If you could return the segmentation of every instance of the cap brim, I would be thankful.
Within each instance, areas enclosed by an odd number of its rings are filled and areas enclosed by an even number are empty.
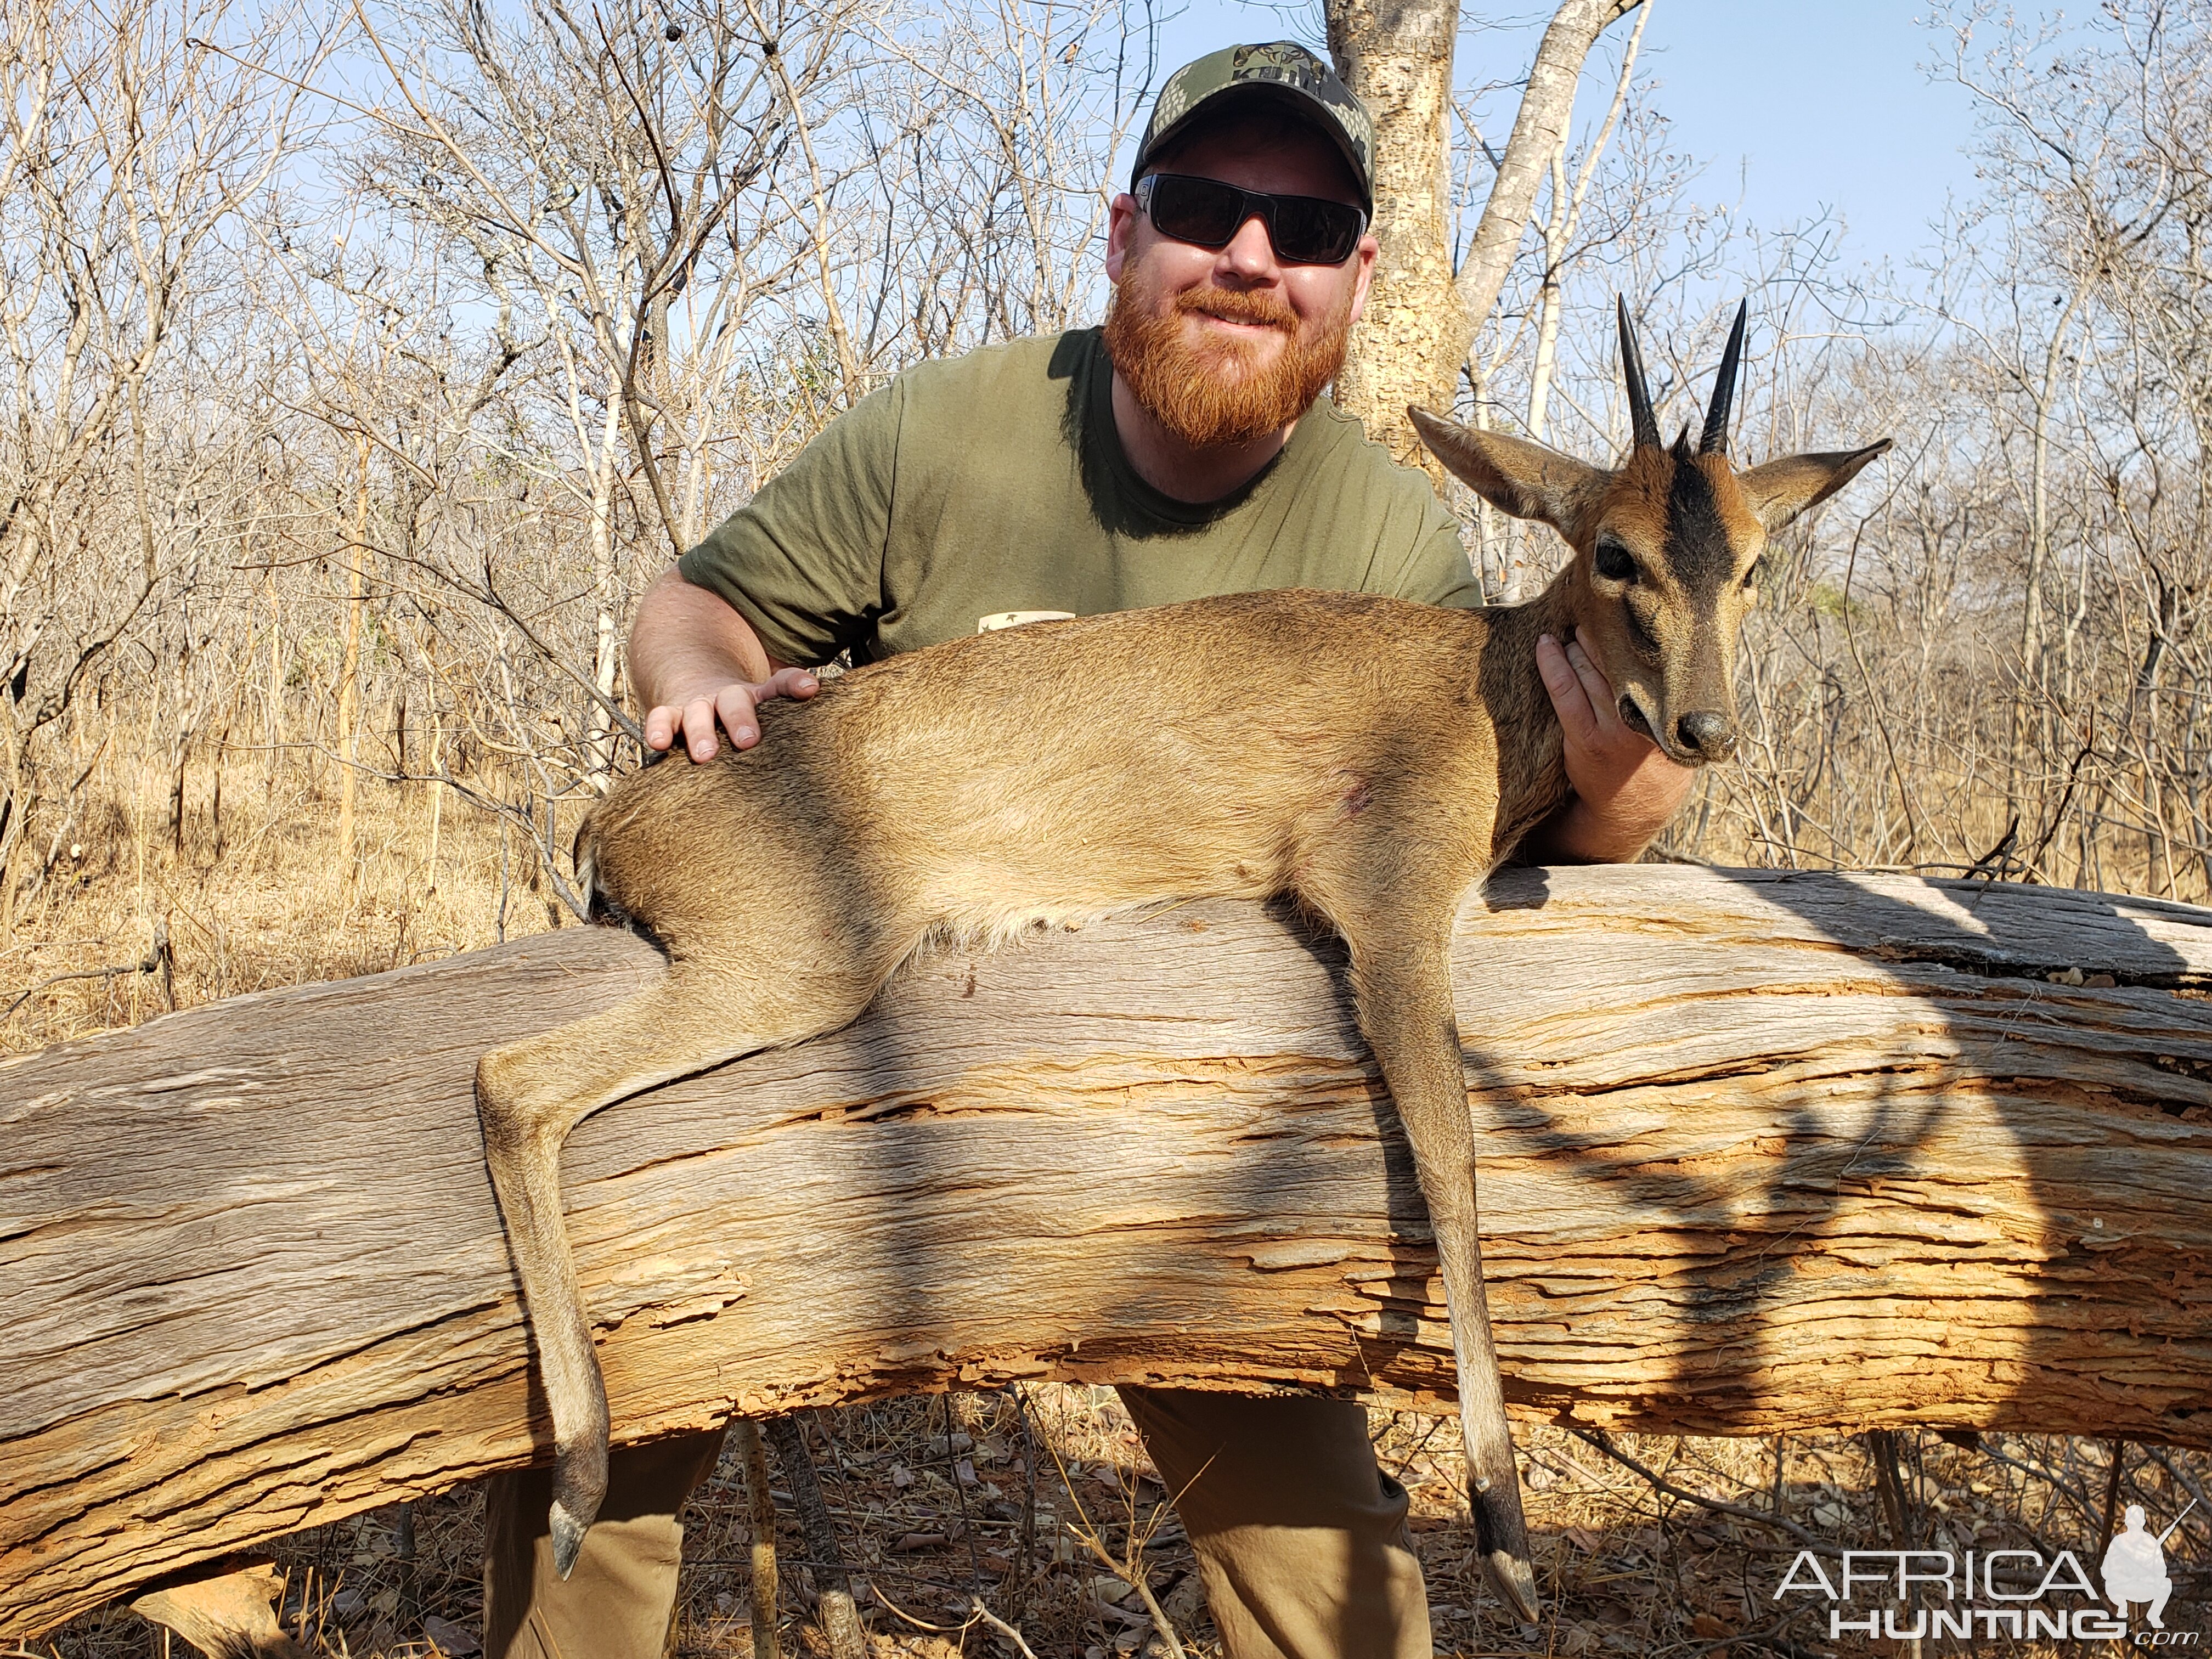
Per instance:
[[[1220,88],[1198,102],[1153,139],[1133,165],[1130,183],[1133,189],[1155,156],[1203,121],[1218,119],[1226,114],[1244,107],[1273,107],[1294,117],[1330,143],[1344,161],[1358,191],[1361,208],[1372,221],[1374,196],[1361,158],[1338,122],[1310,94],[1275,82],[1252,81]]]

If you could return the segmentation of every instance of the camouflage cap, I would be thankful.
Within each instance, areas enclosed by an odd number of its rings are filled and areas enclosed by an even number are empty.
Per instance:
[[[1140,143],[1132,175],[1132,187],[1160,149],[1188,131],[1204,111],[1218,116],[1229,106],[1250,101],[1269,102],[1300,117],[1334,143],[1352,170],[1364,208],[1372,215],[1372,121],[1364,106],[1325,62],[1294,42],[1231,46],[1203,56],[1175,71],[1164,84]]]

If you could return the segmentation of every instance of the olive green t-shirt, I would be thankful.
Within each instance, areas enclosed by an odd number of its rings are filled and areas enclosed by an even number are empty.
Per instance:
[[[1087,615],[1176,602],[1212,594],[1297,586],[1370,592],[1431,603],[1472,606],[1481,601],[1454,521],[1421,474],[1397,465],[1324,396],[1267,468],[1229,498],[1198,507],[1152,489],[1129,466],[1110,416],[1111,372],[1097,329],[1018,340],[910,368],[834,422],[781,472],[679,562],[684,578],[720,595],[747,618],[775,661],[811,666],[847,650],[865,663],[976,632],[983,619],[1007,612],[1058,611]]]

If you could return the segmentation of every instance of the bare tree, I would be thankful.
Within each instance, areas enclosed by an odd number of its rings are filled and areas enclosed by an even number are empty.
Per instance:
[[[170,573],[151,509],[149,390],[182,331],[222,328],[202,288],[202,254],[269,180],[303,112],[297,90],[265,83],[258,69],[282,58],[296,73],[316,61],[312,44],[293,46],[281,11],[258,15],[239,30],[222,2],[179,7],[131,0],[101,12],[22,5],[6,9],[0,71],[0,325],[9,379],[6,437],[0,443],[0,924],[12,917],[26,826],[39,801],[33,750]],[[81,544],[85,499],[121,472],[137,516],[137,559],[120,581],[88,587],[65,579]],[[235,34],[219,52],[201,40]]]
[[[1403,410],[1409,402],[1438,409],[1451,405],[1476,331],[1491,313],[1522,242],[1540,185],[1565,140],[1583,64],[1603,29],[1636,8],[1641,0],[1565,0],[1554,14],[1535,54],[1512,131],[1472,240],[1455,270],[1446,210],[1449,196],[1449,118],[1458,9],[1437,0],[1385,6],[1362,0],[1330,0],[1327,11],[1329,45],[1340,70],[1376,116],[1376,230],[1383,249],[1369,308],[1339,384],[1338,397],[1394,454],[1443,474],[1425,458]]]

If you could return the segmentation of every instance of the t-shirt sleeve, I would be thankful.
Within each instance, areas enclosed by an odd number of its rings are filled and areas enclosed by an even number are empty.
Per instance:
[[[771,659],[787,665],[819,665],[864,637],[884,604],[884,562],[890,520],[903,390],[896,380],[830,422],[783,471],[678,562],[684,579],[719,595],[750,622]]]
[[[1462,608],[1480,608],[1485,600],[1462,539],[1458,521],[1433,496],[1425,505],[1419,531],[1395,571],[1388,573],[1382,592],[1407,600]]]

